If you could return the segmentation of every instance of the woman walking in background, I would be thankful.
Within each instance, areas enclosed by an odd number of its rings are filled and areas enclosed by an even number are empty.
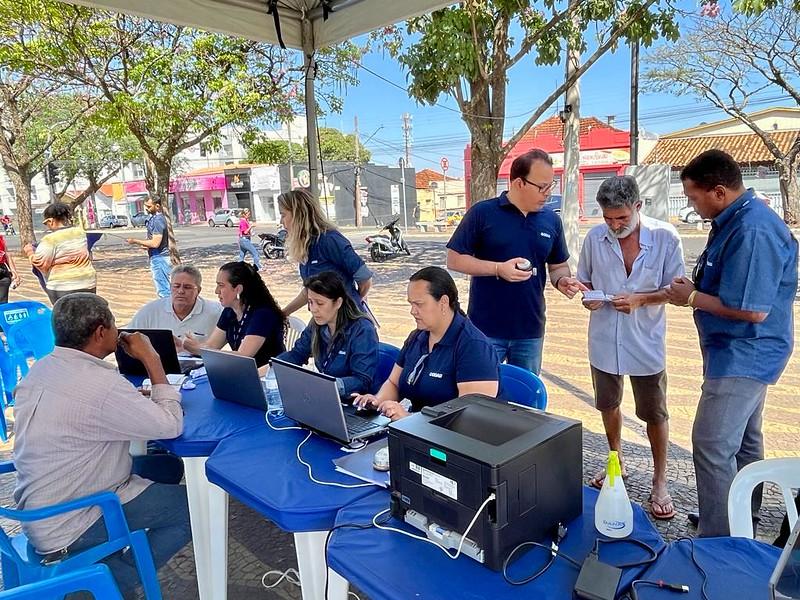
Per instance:
[[[261,270],[260,260],[258,255],[258,251],[251,241],[251,236],[256,224],[249,222],[250,214],[249,209],[244,209],[241,215],[239,223],[239,261],[244,262],[247,253],[252,255],[254,264],[257,271]]]
[[[9,294],[9,289],[12,285],[16,287],[22,282],[12,256],[7,250],[5,242],[4,236],[0,236],[0,304],[4,304],[8,302]]]
[[[63,202],[55,202],[45,207],[43,224],[51,231],[42,238],[35,250],[31,244],[24,246],[23,251],[28,257],[33,267],[42,272],[46,278],[46,291],[53,304],[62,297],[75,292],[87,292],[96,293],[96,272],[92,264],[85,231],[80,227],[73,225],[71,208]]]

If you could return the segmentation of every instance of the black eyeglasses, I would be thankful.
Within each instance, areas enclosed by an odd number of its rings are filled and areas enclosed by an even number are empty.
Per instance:
[[[409,374],[407,378],[407,384],[410,386],[414,386],[418,380],[422,373],[425,367],[425,364],[429,356],[429,353],[421,355],[417,362]]]
[[[545,194],[549,194],[558,182],[554,180],[547,184],[540,184],[533,182],[529,180],[524,176],[520,178],[527,184],[530,184],[538,189],[540,193]]]

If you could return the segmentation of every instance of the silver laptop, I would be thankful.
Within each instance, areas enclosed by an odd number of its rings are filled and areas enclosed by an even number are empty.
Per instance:
[[[770,597],[774,600],[800,600],[800,519],[798,519],[794,526],[770,579]]]
[[[340,400],[335,377],[315,372],[273,357],[272,364],[283,404],[285,415],[310,429],[345,443],[370,437],[383,431],[391,420],[373,412],[368,416],[360,416],[354,407],[343,405]]]
[[[214,396],[218,399],[243,405],[267,412],[267,401],[258,372],[256,362],[254,358],[233,353],[207,349],[201,349],[200,353],[203,359],[211,388]]]

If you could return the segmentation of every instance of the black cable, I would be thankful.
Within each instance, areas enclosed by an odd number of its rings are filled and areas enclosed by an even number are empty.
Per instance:
[[[681,593],[689,593],[689,586],[684,584],[677,584],[665,582],[661,580],[634,580],[631,584],[629,596],[631,600],[639,600],[638,594],[636,590],[636,586],[646,586],[655,587]]]
[[[707,593],[706,588],[708,577],[706,572],[697,560],[695,554],[694,538],[684,536],[675,541],[687,540],[690,545],[690,557],[694,565],[702,575],[701,596],[703,600],[709,600],[709,597]]]
[[[654,563],[659,554],[649,545],[639,540],[631,538],[613,539],[609,540],[597,538],[594,545],[593,552],[599,557],[601,543],[605,545],[627,543],[635,545],[647,551],[651,555],[646,559],[641,561],[618,564],[605,563],[617,568],[622,569],[638,566],[642,566]]]
[[[502,573],[504,580],[511,585],[519,586],[524,585],[536,579],[548,570],[557,556],[561,557],[579,569],[583,566],[572,558],[558,550],[558,546],[566,535],[567,531],[566,527],[559,523],[556,537],[556,541],[549,546],[545,544],[533,541],[524,542],[512,549],[503,562]],[[534,574],[522,580],[513,580],[508,576],[507,569],[514,555],[520,550],[529,546],[547,549],[550,553],[550,557],[546,564]]]

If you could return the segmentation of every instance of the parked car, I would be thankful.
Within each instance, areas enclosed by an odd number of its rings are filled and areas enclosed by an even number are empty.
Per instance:
[[[208,219],[208,223],[209,227],[212,227],[224,225],[226,227],[232,227],[238,225],[240,216],[244,209],[233,209],[227,208],[225,209],[220,209],[216,210],[212,217]]]
[[[688,205],[679,210],[679,218],[681,222],[692,224],[700,222],[702,219],[700,215],[696,211],[692,205]]]
[[[141,227],[145,226],[146,221],[149,216],[146,212],[137,212],[131,219],[131,223],[133,227]]]
[[[99,224],[99,228],[109,228],[128,227],[129,225],[128,217],[123,215],[106,215],[100,219]]]

